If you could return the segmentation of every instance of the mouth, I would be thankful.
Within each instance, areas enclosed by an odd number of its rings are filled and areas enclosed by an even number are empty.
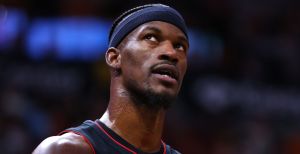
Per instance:
[[[177,81],[178,81],[179,77],[179,73],[176,67],[172,65],[168,64],[161,64],[159,65],[158,65],[152,69],[152,73],[155,74],[156,74],[169,78],[173,79]]]

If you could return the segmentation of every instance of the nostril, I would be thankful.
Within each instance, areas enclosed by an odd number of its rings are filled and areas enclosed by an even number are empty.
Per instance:
[[[171,61],[175,64],[177,64],[178,60],[177,58],[176,58]]]
[[[175,56],[170,55],[166,54],[161,54],[159,58],[160,60],[164,60],[169,61],[173,63],[177,63],[178,61],[177,57]]]
[[[160,59],[163,60],[169,60],[170,59],[169,56],[163,54],[163,55],[160,56]]]

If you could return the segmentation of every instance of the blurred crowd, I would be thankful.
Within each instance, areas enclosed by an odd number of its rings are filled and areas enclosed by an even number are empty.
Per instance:
[[[29,56],[24,44],[29,27],[37,18],[50,19],[61,17],[102,18],[110,22],[122,12],[136,5],[154,2],[161,2],[175,7],[183,14],[190,29],[191,49],[189,56],[189,66],[180,95],[169,111],[167,116],[163,138],[168,143],[185,154],[300,154],[300,148],[300,42],[300,1],[294,0],[227,0],[175,1],[167,0],[163,1],[113,0],[85,0],[48,0],[44,1],[27,0],[23,1],[0,1],[0,131],[0,151],[4,154],[17,154],[30,153],[44,138],[57,134],[68,127],[75,126],[87,119],[98,119],[102,114],[108,104],[110,76],[102,54],[95,60],[59,60],[54,56],[57,51],[54,47],[46,50],[51,50],[50,54],[39,60],[33,59]],[[22,23],[14,27],[21,27],[19,33],[12,39],[5,35],[3,26],[11,8],[23,11],[27,17],[26,26]]]

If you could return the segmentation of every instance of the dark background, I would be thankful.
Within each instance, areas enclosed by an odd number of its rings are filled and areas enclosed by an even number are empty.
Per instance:
[[[56,134],[69,127],[78,125],[86,119],[95,119],[100,117],[106,108],[109,96],[109,74],[103,57],[107,46],[107,34],[112,21],[122,12],[134,6],[152,2],[162,2],[176,8],[183,14],[189,27],[191,48],[189,55],[189,68],[178,100],[168,112],[163,140],[185,154],[300,154],[300,124],[299,120],[300,112],[300,45],[299,41],[300,31],[300,1],[296,0],[202,0],[180,1],[170,0],[166,1],[114,0],[45,0],[41,1],[33,0],[0,0],[0,151],[4,154],[16,154],[31,153],[36,146],[45,138]]]

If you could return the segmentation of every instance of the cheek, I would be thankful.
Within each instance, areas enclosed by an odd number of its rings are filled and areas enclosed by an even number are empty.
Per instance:
[[[124,51],[122,57],[122,61],[125,61],[129,67],[137,67],[140,69],[144,68],[142,67],[147,67],[147,60],[148,62],[150,58],[151,60],[151,54],[149,53],[147,48],[143,47],[140,42],[134,41],[132,41],[128,43],[125,50]]]
[[[121,68],[123,72],[123,74],[129,78],[131,78],[135,80],[144,80],[142,79],[146,77],[144,77],[147,72],[147,68],[146,59],[145,55],[129,51],[129,52],[124,53],[122,56],[121,64]]]
[[[123,54],[122,59],[122,64],[128,65],[126,66],[129,67],[129,68],[134,66],[139,65],[139,58],[135,55],[129,52],[125,52],[127,53]]]
[[[183,61],[181,65],[179,66],[181,66],[180,69],[180,70],[182,74],[182,78],[184,78],[187,68],[187,61],[185,61],[187,60]]]
[[[140,59],[142,58],[140,53],[143,51],[140,51],[140,46],[139,48],[138,43],[132,43],[136,41],[130,41],[130,43],[129,41],[122,52],[122,61],[123,61],[130,64],[131,65],[140,65]]]

